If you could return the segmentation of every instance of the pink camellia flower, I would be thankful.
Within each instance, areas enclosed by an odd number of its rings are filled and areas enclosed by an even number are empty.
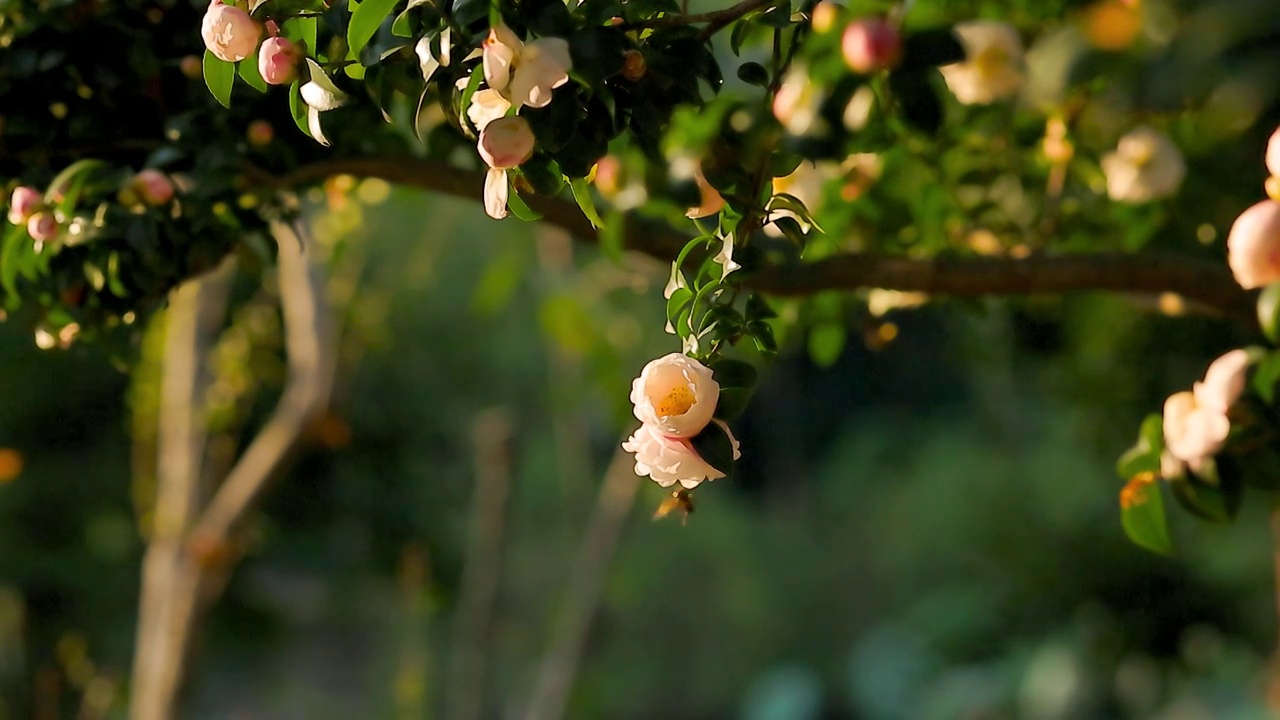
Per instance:
[[[219,0],[212,0],[203,19],[202,26],[202,37],[207,48],[218,59],[228,62],[238,62],[252,55],[257,47],[262,33],[262,27],[250,17],[248,12],[240,7],[224,4]]]
[[[948,86],[959,102],[966,105],[991,103],[1016,93],[1023,83],[1022,65],[1024,52],[1022,41],[1016,30],[1009,24],[995,21],[977,20],[957,24],[953,30],[966,51],[966,61],[943,66],[939,68]]]
[[[497,118],[487,123],[481,132],[478,143],[478,151],[490,168],[486,176],[484,191],[485,211],[496,220],[506,217],[509,194],[507,171],[517,167],[532,155],[536,141],[528,122],[519,116]]]
[[[1273,200],[1264,200],[1245,210],[1234,222],[1227,239],[1228,263],[1238,283],[1245,289],[1254,289],[1280,280],[1280,202]]]
[[[11,197],[8,218],[11,223],[17,225],[27,221],[43,203],[42,194],[36,189],[26,185],[15,188]]]
[[[633,382],[630,396],[636,418],[645,424],[653,426],[669,437],[688,438],[697,435],[711,422],[718,402],[720,389],[710,369],[697,360],[678,353],[672,353],[648,363]]]
[[[713,480],[725,477],[725,473],[706,462],[693,447],[689,439],[668,437],[657,427],[644,423],[622,446],[624,450],[635,454],[635,471],[637,475],[648,476],[662,487],[669,487],[677,483],[687,489],[692,489],[705,480]],[[740,445],[727,426],[717,419],[716,423],[728,436],[732,445],[734,461],[741,456]]]
[[[41,242],[52,240],[58,234],[58,225],[52,214],[47,212],[37,212],[30,217],[27,222],[27,229],[31,239]]]
[[[901,57],[902,44],[899,32],[892,24],[881,18],[868,18],[855,21],[847,26],[842,37],[842,51],[846,64],[856,73],[867,75],[891,68],[897,64]]]
[[[132,183],[133,188],[142,202],[148,205],[155,206],[165,205],[173,199],[175,192],[174,184],[166,174],[154,169],[148,168],[139,172]]]
[[[525,44],[503,23],[491,28],[482,45],[482,58],[485,79],[489,87],[501,93],[515,106],[544,107],[550,103],[552,91],[568,82],[568,71],[573,67],[568,42],[562,38],[542,38]]]
[[[298,76],[298,65],[303,55],[300,47],[288,39],[281,37],[271,37],[264,41],[259,51],[259,71],[264,81],[272,85],[282,85],[292,83]]]

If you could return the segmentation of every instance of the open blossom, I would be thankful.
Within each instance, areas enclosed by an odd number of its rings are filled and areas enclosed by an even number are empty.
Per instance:
[[[228,62],[238,62],[252,55],[257,48],[262,32],[261,26],[253,20],[247,11],[237,6],[223,4],[220,0],[212,0],[203,19],[201,31],[205,46],[219,59]]]
[[[519,166],[532,155],[536,141],[528,122],[519,116],[498,118],[488,123],[481,132],[478,144],[478,151],[490,168],[486,175],[484,198],[486,212],[496,220],[506,217],[509,192],[507,171]]]
[[[1245,210],[1234,222],[1227,239],[1228,263],[1238,283],[1245,289],[1254,289],[1280,280],[1280,202],[1273,200],[1264,200]]]
[[[27,229],[29,234],[32,239],[41,242],[50,240],[57,236],[58,226],[57,222],[51,213],[45,212],[38,212],[31,216],[27,222]]]
[[[1193,390],[1176,393],[1165,401],[1163,416],[1163,431],[1167,456],[1162,458],[1162,474],[1168,477],[1176,476],[1183,463],[1194,472],[1199,472],[1205,461],[1222,449],[1230,431],[1229,410],[1244,391],[1248,361],[1246,350],[1238,349],[1225,354],[1214,361],[1207,370],[1203,381],[1195,383]]]
[[[506,115],[512,106],[510,102],[501,93],[491,88],[483,88],[473,93],[470,104],[467,109],[467,116],[478,131],[482,131],[489,123]],[[460,90],[465,88],[469,78],[459,78],[458,85]]]
[[[890,68],[897,64],[901,57],[902,45],[901,37],[895,26],[882,18],[868,18],[855,21],[847,26],[842,37],[842,54],[847,65],[855,72],[866,75]]]
[[[967,53],[965,61],[940,67],[946,83],[961,104],[989,104],[1015,93],[1021,86],[1023,79],[1022,61],[1023,57],[1023,44],[1016,30],[1006,23],[980,20],[957,24],[953,29]]]
[[[43,203],[43,198],[40,192],[35,188],[26,186],[20,186],[15,189],[11,197],[8,218],[11,223],[17,225],[26,222],[31,216]]]
[[[710,369],[697,360],[678,353],[672,353],[648,363],[633,382],[630,398],[636,418],[647,425],[654,426],[667,436],[685,438],[693,437],[703,430],[712,419],[718,402],[720,388]]]
[[[706,462],[693,447],[688,439],[665,436],[660,429],[644,423],[622,446],[624,450],[635,454],[635,471],[637,475],[649,476],[661,487],[670,487],[677,483],[687,489],[692,489],[705,480],[713,480],[725,477],[725,473]],[[722,421],[714,421],[729,436],[735,461],[741,456],[739,443]]]
[[[790,135],[800,136],[823,130],[825,122],[820,115],[822,105],[826,98],[822,88],[811,80],[806,66],[797,62],[786,74],[774,97],[772,108],[774,116]]]
[[[501,93],[516,106],[527,105],[537,108],[550,104],[552,90],[568,83],[568,71],[573,67],[567,41],[562,38],[542,38],[525,44],[504,23],[491,28],[483,44],[482,57],[485,79],[489,87]]]
[[[291,83],[298,77],[298,65],[302,57],[302,51],[300,47],[286,38],[280,37],[273,37],[263,41],[259,54],[259,72],[265,82],[272,85],[282,85]]]
[[[1107,182],[1108,195],[1113,201],[1129,203],[1142,203],[1174,195],[1186,174],[1186,166],[1181,153],[1171,139],[1162,133],[1146,126],[1141,126],[1123,136],[1119,141],[1116,150],[1102,157],[1101,166]]]

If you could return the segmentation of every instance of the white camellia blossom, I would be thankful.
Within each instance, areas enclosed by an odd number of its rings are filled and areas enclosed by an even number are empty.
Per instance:
[[[541,38],[525,44],[504,23],[492,28],[481,49],[485,80],[490,88],[501,93],[516,107],[526,105],[537,108],[544,107],[550,103],[553,90],[567,83],[572,62],[567,41],[562,38]]]
[[[524,118],[517,116],[499,118],[487,123],[481,132],[478,142],[478,151],[490,168],[486,175],[484,190],[484,202],[487,214],[496,219],[503,219],[507,214],[507,205],[509,198],[509,188],[506,171],[517,167],[531,157],[536,141],[531,128]]]
[[[346,104],[350,98],[336,86],[318,63],[310,58],[306,59],[310,80],[299,88],[301,98],[307,106],[308,127],[314,139],[326,147],[330,144],[323,131],[320,121],[320,113],[335,109]]]
[[[819,134],[825,129],[825,121],[819,114],[826,95],[820,86],[811,81],[806,65],[796,63],[786,74],[775,95],[772,107],[774,116],[790,135],[801,136],[812,133]]]
[[[206,48],[218,59],[228,62],[238,62],[252,55],[257,48],[262,34],[262,28],[243,8],[232,5],[225,5],[219,0],[211,0],[202,21],[201,34]]]
[[[1205,462],[1220,450],[1227,439],[1231,426],[1228,414],[1231,406],[1238,400],[1244,389],[1249,359],[1246,350],[1238,349],[1229,352],[1215,360],[1208,368],[1203,381],[1195,383],[1192,390],[1175,393],[1166,400],[1163,412],[1163,430],[1167,457],[1161,456],[1161,473],[1166,477],[1174,477],[1180,474],[1184,465],[1194,472],[1200,472]]]
[[[741,269],[741,265],[733,260],[734,239],[732,234],[726,234],[722,240],[722,246],[720,251],[717,255],[713,257],[713,261],[720,265],[722,268],[721,283],[725,280],[729,274],[737,270]]]
[[[1227,239],[1228,263],[1237,282],[1245,289],[1258,288],[1280,280],[1280,202],[1273,200],[1264,200],[1247,209],[1234,222]]]
[[[633,382],[630,397],[636,418],[646,425],[651,425],[668,437],[689,438],[701,432],[712,419],[718,402],[720,389],[711,369],[697,360],[678,353],[672,353],[648,363]]]
[[[1144,203],[1174,195],[1186,175],[1186,165],[1181,153],[1171,139],[1153,128],[1142,126],[1126,134],[1119,140],[1116,150],[1103,156],[1101,166],[1106,179],[1108,195],[1114,201],[1128,203]]]
[[[670,487],[678,483],[685,489],[693,489],[702,482],[725,477],[725,473],[708,464],[696,451],[688,439],[668,437],[658,428],[645,423],[621,446],[624,450],[635,454],[635,471],[637,475],[648,476],[661,487]],[[731,443],[734,461],[741,457],[740,445],[725,423],[717,420],[716,424],[725,432]]]
[[[1016,93],[1023,83],[1023,43],[1016,30],[1008,23],[979,20],[956,24],[953,30],[966,51],[966,61],[939,67],[948,86],[961,104],[989,104]]]

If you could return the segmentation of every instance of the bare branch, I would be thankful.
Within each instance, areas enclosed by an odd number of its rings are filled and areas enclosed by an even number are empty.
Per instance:
[[[779,261],[765,265],[744,278],[744,285],[770,294],[797,296],[831,289],[848,290],[878,288],[956,296],[1055,294],[1083,291],[1103,291],[1146,294],[1175,293],[1215,313],[1249,323],[1253,323],[1252,296],[1237,285],[1223,263],[1179,255],[1108,253],[1039,255],[1023,258],[999,257],[943,257],[924,259],[869,253],[845,253],[810,262]],[[401,158],[361,158],[328,161],[309,165],[277,178],[251,168],[246,174],[256,182],[284,187],[310,184],[338,174],[380,178],[395,183],[479,202],[485,176],[479,171],[458,169],[436,160]],[[627,248],[670,263],[690,237],[665,224],[628,217],[624,243]],[[582,240],[598,241],[597,232],[572,201],[531,195],[525,201],[549,223],[561,227]]]
[[[649,20],[626,24],[621,27],[626,30],[649,28],[663,28],[706,23],[710,23],[701,35],[703,39],[749,13],[757,9],[773,4],[777,0],[744,0],[728,8],[704,13],[667,15]]]
[[[306,432],[327,408],[333,384],[336,364],[336,325],[327,301],[320,272],[313,259],[314,245],[301,221],[290,223],[273,221],[272,231],[279,247],[277,263],[289,370],[287,383],[276,410],[232,469],[210,502],[191,534],[192,541],[208,547],[222,545],[252,508],[269,481],[299,446]]]

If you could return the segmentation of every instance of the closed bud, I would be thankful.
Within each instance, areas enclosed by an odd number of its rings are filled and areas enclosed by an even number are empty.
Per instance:
[[[269,122],[259,119],[251,122],[247,129],[247,138],[250,145],[261,148],[266,146],[271,143],[274,138],[274,131],[273,127]]]
[[[131,184],[138,197],[143,203],[153,206],[159,206],[167,204],[173,199],[175,192],[174,185],[167,175],[157,170],[148,168],[140,171]]]
[[[484,160],[491,168],[503,170],[515,168],[527,160],[532,155],[535,144],[535,138],[527,120],[517,115],[498,119],[488,123],[481,133],[478,144],[478,150]]]
[[[41,242],[52,240],[58,234],[58,225],[53,215],[47,212],[40,212],[33,215],[28,219],[27,226],[28,232],[32,239]]]
[[[901,36],[893,25],[881,18],[865,18],[854,22],[847,26],[842,37],[842,51],[846,64],[855,72],[866,75],[894,67],[901,59],[902,45]]]
[[[636,82],[643,78],[647,70],[647,65],[644,54],[637,50],[631,49],[624,52],[622,74],[625,79],[632,82]]]
[[[271,37],[264,41],[259,52],[259,72],[265,82],[272,85],[282,85],[292,83],[298,76],[297,67],[303,55],[300,47],[286,38],[280,37]]]
[[[10,222],[16,225],[26,222],[42,204],[43,200],[41,193],[33,187],[21,186],[14,190],[10,202],[8,217]]]
[[[203,19],[201,31],[206,48],[218,59],[228,62],[238,62],[252,55],[257,48],[263,29],[249,14],[246,10],[236,6],[223,4],[220,0],[212,0]]]

